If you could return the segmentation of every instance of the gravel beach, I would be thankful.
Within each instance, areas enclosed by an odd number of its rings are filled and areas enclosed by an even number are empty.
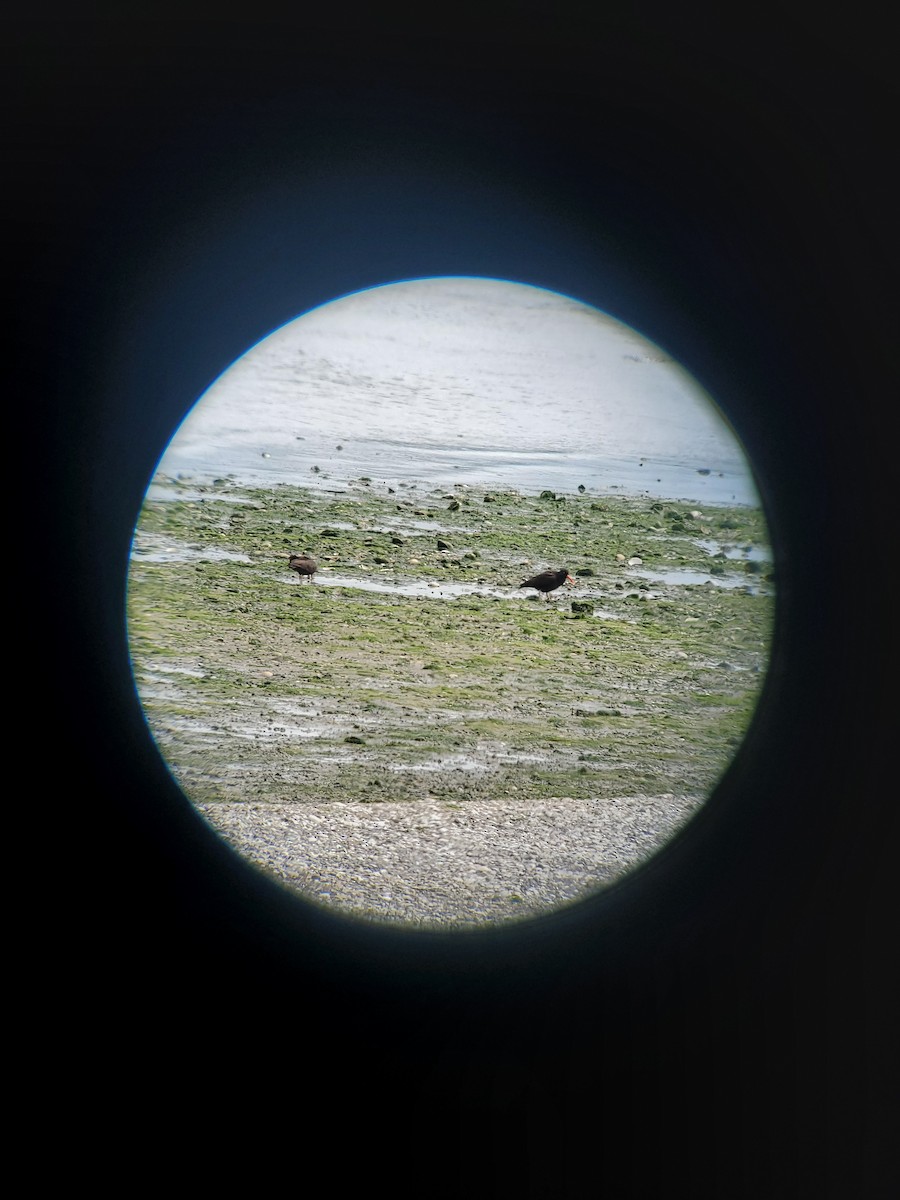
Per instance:
[[[422,926],[451,927],[512,920],[546,912],[580,899],[624,874],[663,845],[701,803],[664,794],[588,800],[566,797],[545,801],[475,800],[456,805],[431,797],[415,803],[243,803],[198,805],[200,811],[219,834],[253,864],[317,902],[362,918]]]

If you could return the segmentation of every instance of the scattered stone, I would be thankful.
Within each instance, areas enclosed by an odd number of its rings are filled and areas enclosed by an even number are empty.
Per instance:
[[[252,567],[199,566],[178,572],[134,558],[135,596],[156,619],[171,582],[177,598],[210,597],[171,610],[164,656],[138,655],[148,713],[164,729],[195,740],[171,765],[182,772],[186,793],[248,857],[308,897],[326,897],[336,908],[383,920],[467,924],[524,915],[512,908],[540,913],[627,872],[707,797],[747,722],[742,709],[718,708],[718,696],[754,698],[765,663],[768,600],[745,600],[740,590],[651,584],[650,603],[638,603],[626,555],[673,568],[696,569],[707,556],[696,546],[697,517],[667,545],[645,537],[650,520],[669,525],[647,500],[593,504],[567,490],[570,518],[530,496],[517,503],[498,491],[491,531],[476,506],[484,487],[460,492],[471,529],[454,533],[466,547],[479,545],[492,592],[457,600],[446,580],[452,572],[474,584],[475,569],[452,569],[462,550],[447,555],[448,571],[437,567],[437,527],[421,535],[391,536],[411,514],[379,481],[366,496],[306,491],[249,492],[234,524],[215,506],[148,505],[159,536],[255,555]],[[283,534],[297,548],[335,542],[334,570],[371,582],[372,555],[389,555],[399,585],[424,583],[439,570],[443,595],[372,596],[370,588],[324,587],[310,599],[302,626],[278,579],[277,556],[260,550],[265,539],[280,548]],[[556,611],[511,602],[519,558],[554,567],[557,552],[581,584]],[[764,544],[759,520],[734,511],[739,530],[727,542],[718,510],[705,519],[729,550]],[[196,730],[178,728],[194,685],[181,668],[199,664],[210,674],[198,687]],[[451,498],[430,492],[425,517],[439,520]],[[553,663],[555,687],[536,695],[527,689]],[[382,694],[369,683],[396,669],[397,688]],[[496,721],[497,738],[484,739],[473,722]],[[492,870],[489,886],[473,882],[473,864]],[[425,550],[418,567],[393,547]],[[269,721],[268,736],[245,736],[249,721],[254,729]],[[375,542],[359,562],[362,539],[378,532]],[[614,561],[615,542],[633,547]],[[177,683],[185,698],[160,694]],[[712,671],[724,650],[735,659]],[[211,725],[233,733],[210,740]],[[741,554],[726,570],[744,573]],[[623,708],[609,708],[602,695],[615,696]],[[519,630],[507,653],[500,639]],[[667,611],[651,592],[672,598]],[[760,586],[754,566],[747,583]],[[575,510],[585,523],[573,530]]]

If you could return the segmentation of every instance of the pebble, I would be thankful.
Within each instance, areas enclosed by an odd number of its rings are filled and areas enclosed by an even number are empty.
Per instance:
[[[578,902],[622,877],[664,845],[702,803],[702,799],[667,795],[596,799],[556,798],[527,802],[510,798],[468,801],[451,805],[433,796],[414,802],[350,803],[309,802],[209,803],[196,806],[215,831],[243,856],[301,895],[352,917],[423,927],[454,927],[489,924],[541,915]]]

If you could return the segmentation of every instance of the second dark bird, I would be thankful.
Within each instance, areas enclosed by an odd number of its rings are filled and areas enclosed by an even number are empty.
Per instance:
[[[574,584],[574,580],[566,568],[558,571],[547,570],[528,579],[519,585],[520,588],[530,587],[547,596],[567,581]]]

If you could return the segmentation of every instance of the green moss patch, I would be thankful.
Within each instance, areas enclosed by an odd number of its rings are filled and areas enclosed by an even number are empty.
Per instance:
[[[708,795],[746,731],[761,695],[771,642],[776,598],[763,516],[757,509],[687,505],[622,497],[601,500],[579,493],[551,500],[507,491],[408,489],[399,495],[366,483],[337,494],[286,486],[250,489],[222,480],[214,488],[170,482],[171,499],[146,499],[138,522],[129,578],[128,631],[136,684],[151,728],[174,774],[191,799],[398,799],[440,794],[462,804],[471,795],[636,795],[649,789]],[[629,558],[656,572],[722,567],[707,543],[753,553],[754,568],[724,559],[734,586],[668,584],[641,579]],[[537,570],[563,566],[577,578],[577,586],[534,601],[517,584]],[[311,552],[320,562],[315,583],[301,585],[286,564],[290,552]],[[452,584],[465,589],[447,596],[409,594],[411,586]]]

